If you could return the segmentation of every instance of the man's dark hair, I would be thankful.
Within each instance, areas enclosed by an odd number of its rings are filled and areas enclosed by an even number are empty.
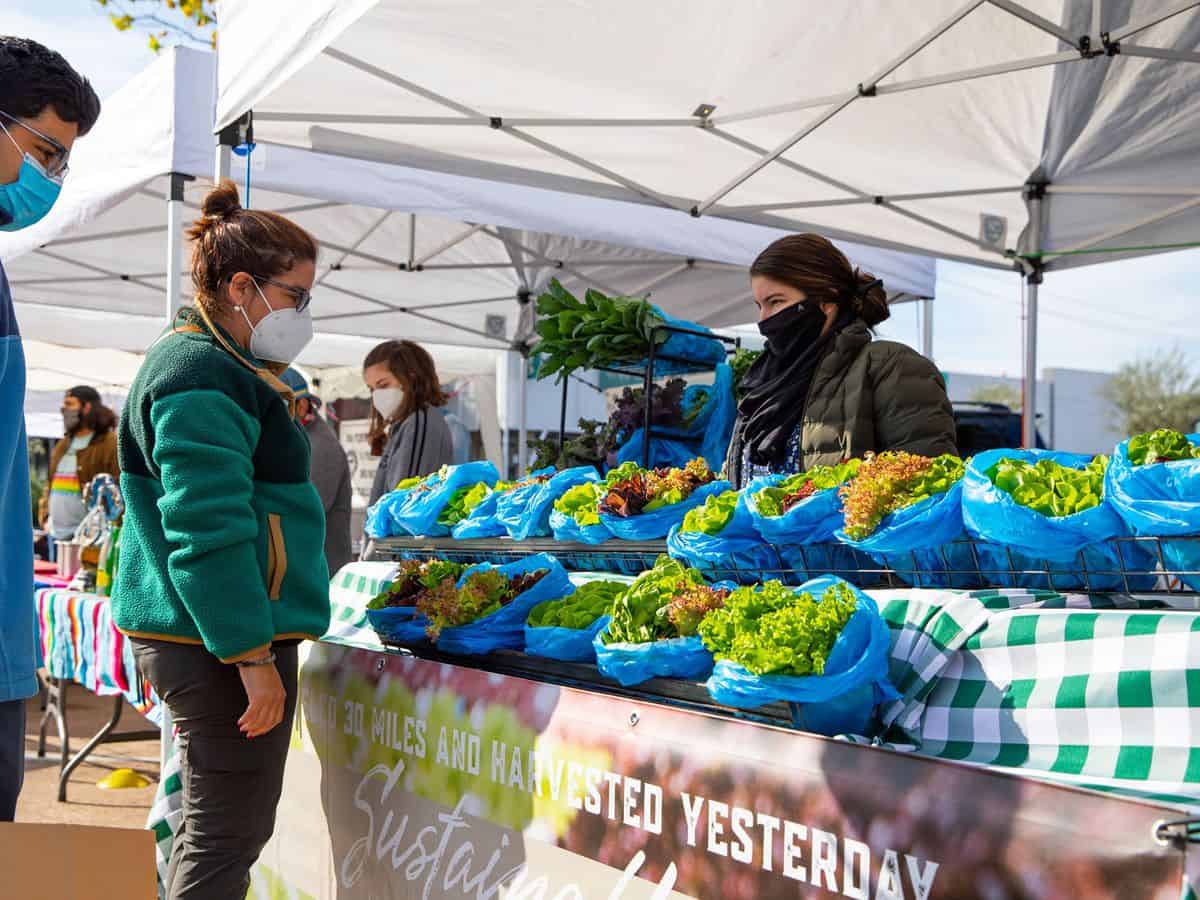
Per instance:
[[[0,111],[21,119],[35,118],[50,106],[64,122],[78,123],[78,136],[88,134],[100,114],[100,101],[89,81],[73,69],[62,55],[30,39],[0,35]]]

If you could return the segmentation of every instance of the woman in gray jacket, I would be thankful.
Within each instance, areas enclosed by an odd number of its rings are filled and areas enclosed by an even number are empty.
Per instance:
[[[370,496],[371,506],[404,479],[428,475],[453,462],[452,433],[439,408],[446,403],[432,358],[424,348],[408,339],[383,342],[370,352],[364,362],[364,380],[373,397],[369,436],[373,453],[381,458]]]

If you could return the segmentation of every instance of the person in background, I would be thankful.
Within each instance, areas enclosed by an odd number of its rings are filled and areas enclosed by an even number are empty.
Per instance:
[[[183,790],[182,825],[173,842],[165,900],[245,897],[250,869],[273,832],[297,698],[298,642],[323,636],[330,622],[329,575],[324,556],[324,511],[309,475],[310,443],[294,420],[294,395],[278,377],[313,337],[311,297],[318,247],[309,233],[279,214],[240,207],[236,186],[227,179],[205,197],[201,216],[190,229],[195,306],[180,311],[173,328],[151,347],[133,383],[118,432],[125,512],[120,563],[111,600],[114,624],[130,639],[137,665],[169,709],[177,728]]]
[[[373,454],[381,458],[369,499],[371,506],[404,479],[431,474],[454,461],[454,449],[451,431],[439,409],[446,402],[432,358],[423,347],[407,339],[383,342],[369,353],[364,362],[364,381],[372,393],[372,409],[368,436]]]
[[[457,392],[452,384],[441,388],[447,405],[442,407],[443,416],[451,433],[453,452],[452,464],[457,465],[466,464],[471,458],[471,433],[463,420],[451,410],[449,403],[457,398]]]
[[[25,361],[10,289],[3,268],[0,264],[0,486],[0,647],[0,821],[12,821],[24,773],[25,700],[37,692],[34,610],[32,600],[33,538],[26,430],[24,423]],[[0,35],[0,231],[16,231],[33,225],[47,214],[58,198],[73,143],[91,130],[100,113],[100,101],[87,79],[75,71],[61,55],[29,39]]]
[[[52,541],[68,541],[72,539],[86,512],[82,492],[97,474],[108,474],[119,481],[120,472],[117,449],[116,414],[102,403],[99,393],[91,387],[79,386],[66,391],[62,410],[64,435],[50,452],[48,490],[41,500],[41,520]]]
[[[763,250],[750,268],[751,286],[766,349],[743,378],[737,418],[725,468],[726,475],[738,490],[755,477],[767,474],[801,472],[818,465],[831,465],[872,452],[901,450],[927,457],[956,452],[954,417],[942,376],[930,361],[902,343],[875,340],[871,328],[890,317],[883,282],[852,267],[845,256],[828,239],[812,233],[782,237]]]
[[[350,524],[352,504],[351,477],[347,455],[332,427],[321,413],[321,400],[312,394],[304,377],[296,369],[289,368],[281,378],[292,389],[296,399],[296,420],[307,433],[311,447],[310,477],[321,498],[326,520],[325,544],[324,549],[329,572],[333,576],[352,559]]]

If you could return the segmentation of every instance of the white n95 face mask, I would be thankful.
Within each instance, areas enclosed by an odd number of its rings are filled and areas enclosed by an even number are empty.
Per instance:
[[[373,406],[385,420],[390,420],[400,408],[404,399],[404,389],[397,387],[381,388],[373,390]]]
[[[252,324],[244,308],[240,308],[243,316],[251,329],[250,351],[256,358],[265,361],[290,365],[313,339],[313,326],[310,307],[301,312],[291,306],[277,310],[272,307],[255,281],[255,288],[270,312],[256,324]]]

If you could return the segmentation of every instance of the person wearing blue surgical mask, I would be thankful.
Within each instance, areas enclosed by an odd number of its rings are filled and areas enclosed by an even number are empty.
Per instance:
[[[0,264],[0,486],[0,645],[0,821],[12,821],[23,779],[26,700],[37,692],[34,615],[31,594],[33,563],[33,537],[26,434],[24,424],[25,361],[8,281]],[[0,35],[0,232],[11,232],[35,224],[47,214],[57,200],[73,143],[91,129],[99,115],[100,103],[89,82],[75,71],[61,55],[29,39]]]

